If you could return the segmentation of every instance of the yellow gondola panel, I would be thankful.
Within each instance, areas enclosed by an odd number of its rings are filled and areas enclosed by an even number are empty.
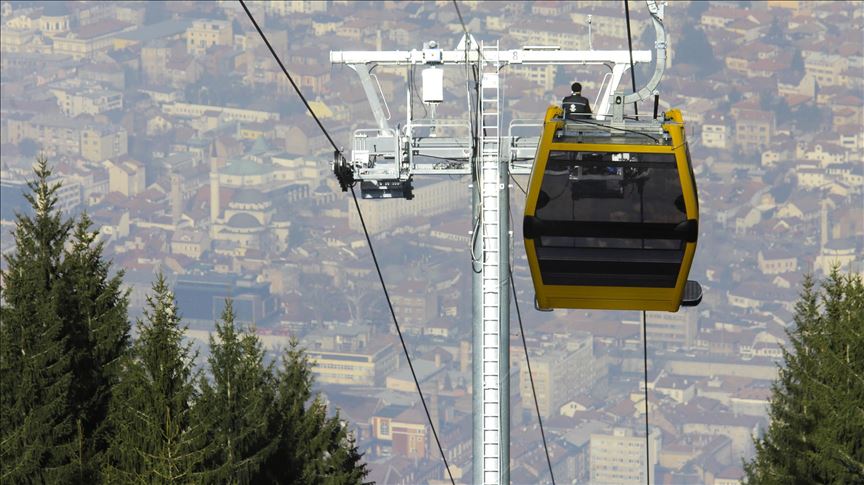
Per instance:
[[[686,142],[682,115],[677,109],[665,113],[660,136],[630,137],[568,136],[574,124],[596,132],[595,122],[569,123],[566,131],[561,107],[550,106],[547,113],[530,180],[525,210],[525,245],[535,291],[537,308],[555,308],[678,311],[695,252],[699,213],[696,187]],[[568,201],[572,207],[572,217],[565,215]],[[549,194],[553,186],[561,193]],[[611,133],[625,133],[612,127]],[[639,220],[634,211],[639,206]]]

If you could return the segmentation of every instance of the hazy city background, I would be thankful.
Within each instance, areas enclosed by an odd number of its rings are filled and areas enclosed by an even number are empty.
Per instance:
[[[267,346],[277,351],[295,336],[309,352],[320,393],[352,424],[376,482],[410,484],[444,480],[443,467],[400,347],[350,195],[341,192],[328,166],[333,153],[237,2],[2,2],[0,141],[2,252],[11,252],[15,211],[27,210],[23,196],[35,156],[45,154],[63,184],[59,203],[70,213],[86,211],[100,228],[107,254],[131,290],[131,314],[139,314],[157,270],[171,280],[190,337],[206,349],[207,335],[229,296],[241,321],[255,326]],[[648,315],[652,482],[735,484],[753,450],[751,436],[765,430],[767,402],[803,273],[822,275],[836,262],[845,271],[864,272],[864,7],[858,2],[671,2],[666,11],[671,61],[661,85],[660,110],[675,107],[684,112],[700,197],[701,233],[692,274],[706,290],[701,307]],[[645,483],[641,325],[638,312],[533,311],[532,288],[521,239],[522,192],[513,187],[514,277],[557,483]],[[454,474],[471,473],[471,340],[470,199],[467,179],[416,177],[415,199],[361,202],[408,347]],[[412,50],[431,40],[453,49],[463,33],[452,2],[248,1],[248,5],[335,141],[348,147],[353,129],[375,127],[371,112],[355,72],[328,64],[330,50]],[[479,40],[499,40],[502,50],[536,44],[588,50],[588,14],[594,50],[627,48],[623,2],[459,2],[468,28]],[[504,69],[505,120],[538,118],[579,80],[593,102],[604,71],[545,66]],[[514,310],[511,341],[512,385],[512,483],[549,482]],[[406,117],[406,68],[375,70],[395,124]],[[467,120],[465,71],[451,68],[445,76],[445,99],[436,116]],[[634,50],[653,50],[654,33],[643,2],[630,2]],[[651,65],[636,68],[637,84],[649,79]]]

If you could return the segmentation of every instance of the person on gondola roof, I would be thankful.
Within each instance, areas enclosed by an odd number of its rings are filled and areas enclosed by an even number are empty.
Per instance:
[[[571,86],[572,94],[563,98],[562,105],[567,119],[576,120],[588,118],[592,113],[589,100],[581,95],[582,85],[578,82],[574,82]]]

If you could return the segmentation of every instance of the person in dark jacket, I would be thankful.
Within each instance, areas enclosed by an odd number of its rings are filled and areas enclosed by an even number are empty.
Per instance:
[[[563,99],[562,106],[564,110],[566,118],[574,120],[590,118],[588,115],[592,114],[589,100],[581,95],[582,87],[580,82],[575,82],[571,85],[572,93]]]

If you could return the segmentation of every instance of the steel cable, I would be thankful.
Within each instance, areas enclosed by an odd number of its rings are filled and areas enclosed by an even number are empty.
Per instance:
[[[353,185],[350,187],[353,199],[376,270],[394,323],[416,387],[429,424],[449,477],[451,484],[455,485],[455,482],[427,405],[400,327],[388,292],[383,277],[377,258]],[[305,97],[287,70],[254,17],[243,0],[238,0],[247,15],[267,47],[322,132],[339,155],[343,156],[341,151],[335,143],[330,135],[310,106]]]

